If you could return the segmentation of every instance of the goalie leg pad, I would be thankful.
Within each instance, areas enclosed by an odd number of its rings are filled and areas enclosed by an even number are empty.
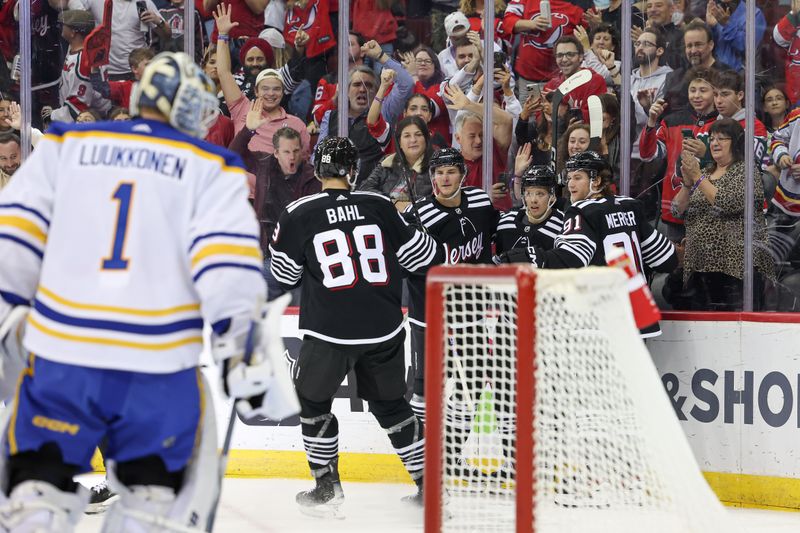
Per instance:
[[[416,481],[422,478],[424,463],[424,435],[423,426],[419,419],[415,416],[409,404],[404,398],[391,401],[383,401],[373,400],[369,402],[370,409],[380,424],[385,430],[395,450],[412,478]]]
[[[200,385],[202,404],[202,412],[197,441],[189,461],[180,474],[170,473],[162,466],[161,472],[156,466],[148,473],[134,473],[133,469],[139,461],[133,461],[117,466],[109,460],[108,479],[110,488],[120,495],[120,501],[111,509],[118,508],[120,516],[112,518],[124,524],[140,524],[142,529],[132,530],[151,532],[174,531],[178,532],[204,530],[220,487],[220,465],[217,447],[217,431],[214,408],[207,381],[203,375]],[[115,528],[115,522],[106,522],[103,531],[109,533],[128,530]],[[177,483],[179,487],[176,495],[174,488]],[[168,501],[168,493],[173,495]],[[112,519],[109,513],[107,521]]]
[[[88,490],[72,481],[72,477],[79,471],[78,466],[64,464],[59,448],[53,443],[48,443],[35,452],[24,452],[9,457],[5,451],[0,454],[0,482],[2,486],[0,493],[0,530],[16,533],[32,531],[55,532],[71,532],[81,517],[90,495]],[[0,417],[0,449],[8,450],[8,430],[10,418],[15,409],[14,403],[10,402]]]
[[[14,487],[7,501],[0,509],[0,526],[10,533],[26,533],[30,532],[55,533],[68,533],[73,531],[81,517],[89,499],[89,491],[81,486],[77,492],[63,491],[44,481],[27,480]]]

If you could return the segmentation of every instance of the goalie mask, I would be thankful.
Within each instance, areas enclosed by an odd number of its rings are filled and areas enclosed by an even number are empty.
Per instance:
[[[215,121],[219,110],[214,85],[202,70],[187,54],[180,52],[164,52],[154,57],[144,70],[140,81],[135,85],[130,101],[130,111],[133,116],[139,116],[142,108],[149,108],[161,113],[173,127],[196,138],[204,138],[209,128]]]
[[[452,194],[444,198],[448,200],[454,198],[460,191],[466,177],[466,167],[464,158],[460,151],[454,148],[444,148],[433,153],[429,163],[429,173],[434,195],[438,197],[442,194],[439,187],[436,182],[435,172],[438,167],[453,166],[457,168],[460,174],[460,180],[458,186]]]
[[[349,138],[341,137],[327,137],[316,146],[314,157],[314,165],[315,175],[318,179],[331,178],[346,178],[351,189],[355,187],[359,168],[359,158],[357,148]]]

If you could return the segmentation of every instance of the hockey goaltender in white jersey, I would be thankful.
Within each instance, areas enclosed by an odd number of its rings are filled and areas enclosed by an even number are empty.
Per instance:
[[[91,470],[90,460],[98,444],[105,439],[109,484],[121,499],[108,511],[103,531],[181,531],[204,527],[217,498],[219,477],[214,412],[199,366],[204,321],[211,325],[211,353],[223,366],[223,385],[243,416],[267,416],[282,412],[273,399],[276,380],[288,384],[288,401],[277,402],[287,416],[297,405],[285,367],[281,368],[282,345],[261,321],[265,293],[258,225],[248,199],[245,172],[237,155],[199,140],[216,114],[217,102],[210,81],[185,53],[165,53],[153,58],[132,98],[133,121],[71,126],[54,125],[0,195],[0,344],[5,383],[17,381],[9,418],[3,428],[0,461],[0,531],[72,532],[88,500],[88,491],[73,481],[74,475]],[[26,362],[23,372],[12,373],[16,360]],[[23,346],[17,344],[27,315]],[[278,324],[273,312],[268,324]]]

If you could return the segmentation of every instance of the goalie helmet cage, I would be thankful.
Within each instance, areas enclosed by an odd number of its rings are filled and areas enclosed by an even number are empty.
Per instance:
[[[680,532],[741,531],[706,484],[632,318],[624,273],[619,269],[593,267],[576,270],[536,270],[527,266],[472,266],[439,266],[427,273],[426,366],[425,531],[587,532]]]

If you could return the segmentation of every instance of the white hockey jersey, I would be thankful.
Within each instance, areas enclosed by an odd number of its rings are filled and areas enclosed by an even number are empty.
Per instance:
[[[0,195],[0,297],[9,304],[33,303],[24,340],[25,348],[45,359],[83,366],[165,374],[198,365],[202,344],[203,320],[213,324],[238,316],[251,317],[255,305],[266,296],[257,220],[250,205],[244,169],[238,155],[183,134],[160,122],[140,120],[79,125],[55,124]]]
[[[95,109],[103,116],[111,109],[111,102],[103,97],[93,89],[89,72],[83,72],[81,66],[81,59],[82,51],[69,52],[65,58],[61,76],[59,90],[59,100],[61,107],[54,109],[51,115],[52,120],[64,122],[74,122],[80,113],[89,109]]]

